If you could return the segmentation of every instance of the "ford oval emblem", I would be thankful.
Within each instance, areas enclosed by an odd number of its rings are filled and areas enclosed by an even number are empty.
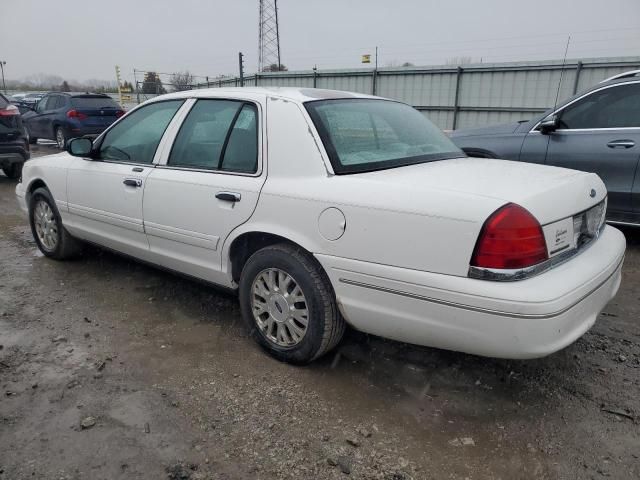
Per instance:
[[[590,193],[590,197],[593,198],[596,196],[596,191],[595,189],[591,189]]]

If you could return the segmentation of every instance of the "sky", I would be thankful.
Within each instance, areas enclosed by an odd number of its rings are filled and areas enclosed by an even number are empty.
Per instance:
[[[280,29],[281,61],[291,70],[361,67],[361,54],[373,54],[378,45],[380,66],[399,65],[405,62],[421,65],[442,64],[454,58],[471,57],[473,61],[492,62],[563,58],[570,34],[568,58],[640,55],[640,0],[400,0],[278,0]],[[133,80],[133,70],[151,70],[168,73],[187,70],[201,77],[238,73],[238,51],[244,52],[246,73],[256,72],[258,59],[258,0],[0,0],[0,61],[6,61],[5,74],[8,79],[16,80],[43,73],[81,81],[92,79],[114,80],[114,65],[120,66],[124,79]]]

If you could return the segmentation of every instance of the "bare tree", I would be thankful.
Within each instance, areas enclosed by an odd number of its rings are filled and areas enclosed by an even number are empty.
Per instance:
[[[470,64],[474,62],[473,58],[469,56],[459,56],[457,57],[452,57],[446,60],[446,65],[461,65]]]
[[[273,72],[284,71],[288,71],[288,69],[285,64],[281,64],[279,65],[274,63],[268,66],[265,66],[263,70],[265,72]]]
[[[194,77],[189,71],[173,73],[170,78],[170,83],[175,91],[182,91],[189,90],[193,89]]]

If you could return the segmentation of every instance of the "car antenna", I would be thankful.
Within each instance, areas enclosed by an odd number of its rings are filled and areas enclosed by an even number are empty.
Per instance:
[[[570,45],[571,35],[568,35],[566,46],[564,54],[560,77],[557,89],[553,110],[555,111],[558,102],[560,89],[562,84],[563,76],[565,68],[567,56],[569,45]]]

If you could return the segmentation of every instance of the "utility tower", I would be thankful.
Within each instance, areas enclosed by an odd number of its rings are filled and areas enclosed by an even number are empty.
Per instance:
[[[281,68],[278,19],[277,0],[259,0],[260,19],[259,22],[259,71],[263,71],[270,70],[272,65],[276,65],[279,72]]]

